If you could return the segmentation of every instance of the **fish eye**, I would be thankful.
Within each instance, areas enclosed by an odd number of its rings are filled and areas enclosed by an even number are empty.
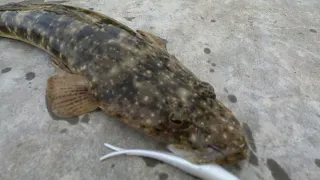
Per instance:
[[[189,129],[187,128],[191,127],[191,123],[187,121],[183,120],[181,114],[179,113],[172,112],[171,114],[170,112],[169,119],[170,125],[175,128],[180,128],[178,129],[184,130]]]
[[[182,124],[182,120],[180,120],[180,115],[179,117],[178,113],[172,112],[171,114],[170,112],[169,119],[170,123],[172,123],[176,125],[181,125]]]

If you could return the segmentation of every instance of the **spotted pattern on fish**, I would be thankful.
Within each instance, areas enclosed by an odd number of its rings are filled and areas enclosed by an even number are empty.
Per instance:
[[[63,5],[49,4],[11,3],[0,7],[0,36],[20,40],[42,49],[49,53],[69,70],[72,74],[81,75],[87,80],[88,90],[95,98],[99,104],[99,107],[107,113],[115,116],[127,124],[140,130],[160,141],[187,150],[197,151],[197,158],[194,162],[201,163],[216,161],[221,164],[226,163],[233,163],[247,158],[247,142],[246,137],[240,124],[231,111],[217,99],[213,87],[208,83],[202,81],[166,50],[148,41],[137,33],[126,26],[107,16],[85,9]],[[221,158],[213,158],[207,150],[220,149],[225,156]]]

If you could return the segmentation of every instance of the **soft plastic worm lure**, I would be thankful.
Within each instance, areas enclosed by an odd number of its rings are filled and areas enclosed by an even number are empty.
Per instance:
[[[124,149],[105,143],[104,145],[110,149],[114,150],[115,152],[110,153],[100,158],[101,161],[115,156],[122,155],[141,156],[156,159],[162,161],[182,170],[192,175],[200,178],[204,180],[240,180],[236,176],[227,171],[223,168],[222,167],[215,164],[207,164],[199,165],[191,163],[188,161],[182,158],[170,153],[157,151],[148,150],[134,149],[129,149],[131,150]]]

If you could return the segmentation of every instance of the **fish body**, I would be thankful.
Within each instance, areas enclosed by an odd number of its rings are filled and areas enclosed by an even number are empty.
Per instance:
[[[219,164],[234,163],[247,158],[248,151],[247,141],[242,127],[231,111],[217,99],[213,87],[208,83],[202,81],[182,64],[173,55],[169,54],[160,38],[150,33],[142,31],[135,31],[111,18],[99,13],[84,9],[65,5],[51,4],[12,3],[0,6],[0,36],[18,40],[31,44],[51,54],[53,58],[53,64],[66,73],[53,76],[48,79],[47,95],[49,106],[54,114],[60,117],[70,117],[85,114],[99,107],[108,114],[116,117],[130,126],[138,129],[159,141],[171,145],[173,151],[180,150],[191,152],[194,156],[191,161],[198,163],[206,163],[214,161]]]

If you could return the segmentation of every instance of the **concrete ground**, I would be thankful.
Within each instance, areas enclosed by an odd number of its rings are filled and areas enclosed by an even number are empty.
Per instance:
[[[149,31],[167,40],[169,51],[176,56],[202,80],[210,82],[215,88],[219,99],[234,111],[239,120],[243,122],[250,137],[252,156],[245,166],[231,169],[243,179],[250,180],[318,180],[320,175],[320,47],[320,0],[279,0],[267,1],[243,0],[239,1],[225,0],[173,0],[137,0],[133,1],[121,0],[72,0],[65,3],[86,8],[91,8],[110,16],[131,27]],[[44,95],[47,78],[54,73],[47,54],[31,46],[16,41],[0,38],[0,47],[0,180],[42,180],[69,179],[82,180],[92,179],[121,180],[171,180],[175,179],[194,180],[195,178],[169,165],[145,158],[123,156],[100,162],[98,158],[109,151],[102,146],[106,142],[126,148],[162,149],[159,144],[99,111],[91,113],[85,116],[68,120],[62,120],[51,116],[47,109]],[[1,4],[13,1],[0,0]]]

